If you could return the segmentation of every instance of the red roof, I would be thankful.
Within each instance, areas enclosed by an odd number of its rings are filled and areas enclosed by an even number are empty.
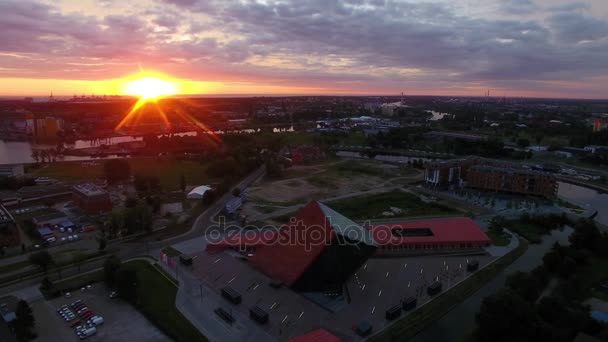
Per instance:
[[[369,227],[375,240],[381,245],[393,245],[424,243],[438,244],[439,243],[477,243],[488,244],[492,242],[485,233],[481,231],[477,224],[470,218],[461,217],[457,218],[436,219],[430,220],[416,221],[384,225],[375,225]],[[418,236],[400,237],[392,235],[392,231],[396,229],[424,229],[426,228],[430,229],[433,236]]]
[[[291,286],[312,263],[326,246],[330,244],[335,234],[322,210],[317,202],[310,202],[291,219],[289,223],[281,228],[275,244],[267,245],[261,245],[257,247],[254,255],[248,259],[252,265],[270,277],[283,281],[286,285]]]
[[[246,247],[256,247],[262,245],[266,245],[274,243],[274,242],[278,236],[278,232],[269,230],[261,232],[255,231],[246,231],[242,233],[231,235],[220,240],[209,243],[207,249],[208,253],[215,253],[220,252],[229,247],[243,248]]]
[[[283,226],[276,232],[271,231],[258,233],[248,232],[227,237],[217,242],[212,242],[207,245],[207,252],[212,253],[220,252],[230,247],[251,247],[256,250],[248,259],[251,265],[270,277],[281,281],[289,286],[293,285],[326,247],[330,245],[337,234],[349,237],[355,232],[361,242],[369,245],[376,246],[369,231],[324,205],[312,201],[300,210],[295,217],[291,218],[289,223]]]
[[[317,329],[306,334],[289,339],[287,342],[341,342],[342,340],[338,337],[332,334],[324,329]]]

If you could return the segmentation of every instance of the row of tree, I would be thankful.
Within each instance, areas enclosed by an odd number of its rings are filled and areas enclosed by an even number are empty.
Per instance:
[[[20,300],[17,305],[15,312],[16,319],[10,324],[11,329],[15,335],[16,339],[20,342],[24,342],[34,340],[37,336],[34,330],[35,328],[35,318],[31,308],[27,302],[23,300]]]
[[[590,284],[589,279],[595,277],[589,274],[588,266],[592,260],[607,260],[608,234],[600,232],[592,220],[582,219],[577,222],[569,239],[570,246],[555,244],[551,251],[544,256],[542,265],[528,273],[518,272],[510,276],[506,282],[506,288],[483,300],[479,313],[476,315],[477,327],[473,338],[478,341],[572,341],[579,332],[595,336],[602,340],[608,340],[608,325],[599,323],[590,317],[588,307],[580,303],[591,295],[591,287],[599,284]],[[547,287],[552,278],[556,285]],[[556,220],[551,224],[556,224]]]

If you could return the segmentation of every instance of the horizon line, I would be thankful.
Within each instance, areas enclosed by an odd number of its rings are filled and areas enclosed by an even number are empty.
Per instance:
[[[297,94],[299,93],[287,94],[257,93],[215,93],[213,94],[176,94],[159,97],[159,99],[174,98],[232,98],[255,97],[401,97],[405,98],[410,97],[440,97],[447,98],[451,97],[462,98],[477,98],[500,99],[536,99],[561,100],[608,101],[608,97],[604,98],[566,97],[559,97],[549,96],[545,97],[525,96],[496,96],[474,95],[447,95],[415,94],[405,95],[397,94],[366,94],[356,93],[350,94],[346,93],[328,94]],[[137,96],[130,95],[110,94],[72,95],[52,95],[0,95],[0,101],[11,100],[23,100],[27,98],[59,98],[62,100],[67,100],[84,97],[84,99],[96,97],[106,97],[137,98]]]

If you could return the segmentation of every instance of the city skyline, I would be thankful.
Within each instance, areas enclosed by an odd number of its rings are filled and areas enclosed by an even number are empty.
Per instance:
[[[139,0],[134,7],[115,1],[28,1],[2,1],[0,8],[5,14],[0,20],[0,96],[48,96],[52,90],[55,96],[121,94],[124,81],[142,69],[163,74],[180,84],[180,94],[270,94],[395,95],[403,91],[411,95],[447,95],[482,96],[489,88],[493,97],[529,97],[607,98],[608,62],[608,5],[600,0],[590,0],[577,2],[529,0],[489,1],[401,1],[359,0],[324,2],[320,1],[259,1],[237,2],[183,0]]]

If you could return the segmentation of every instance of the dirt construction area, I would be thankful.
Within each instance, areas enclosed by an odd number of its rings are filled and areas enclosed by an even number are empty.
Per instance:
[[[354,193],[405,185],[422,179],[422,174],[420,170],[372,162],[347,160],[343,161],[333,161],[311,165],[294,166],[286,170],[280,179],[273,179],[263,178],[248,188],[247,193],[248,202],[243,207],[242,214],[248,216],[254,216],[262,214],[268,214],[280,209],[291,206],[306,203],[311,200],[317,200]]]
[[[73,292],[70,298],[60,298],[32,303],[32,307],[36,323],[36,330],[39,337],[34,341],[46,342],[81,341],[71,326],[72,322],[66,322],[57,310],[64,305],[68,306],[78,300],[85,304],[95,315],[103,317],[104,323],[96,327],[98,332],[84,340],[93,342],[100,341],[143,341],[152,342],[171,341],[139,312],[129,304],[118,298],[110,299],[109,292],[102,283],[96,283],[89,289],[83,292],[79,291]]]

